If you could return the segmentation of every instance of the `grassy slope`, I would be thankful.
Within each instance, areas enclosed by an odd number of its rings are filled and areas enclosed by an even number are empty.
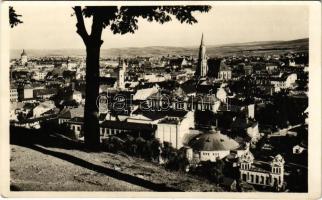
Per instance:
[[[149,191],[148,189],[118,178],[109,176],[103,173],[99,173],[90,167],[84,167],[69,161],[70,160],[58,158],[53,154],[44,154],[44,152],[16,145],[11,145],[11,187],[17,190],[38,191],[131,191]],[[123,155],[113,154],[105,152],[97,153],[89,153],[78,150],[72,150],[50,147],[45,147],[37,145],[40,149],[49,150],[49,152],[58,152],[78,158],[98,166],[118,171],[122,173],[158,184],[165,185],[168,187],[184,191],[218,191],[222,190],[213,184],[207,181],[190,175],[167,171],[162,167],[137,158],[134,158]]]

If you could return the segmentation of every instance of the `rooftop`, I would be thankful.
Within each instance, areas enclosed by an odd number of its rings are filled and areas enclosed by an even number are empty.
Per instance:
[[[185,117],[188,112],[187,111],[179,110],[174,110],[156,111],[149,111],[151,110],[146,111],[138,109],[132,113],[135,115],[140,115],[140,114],[152,120],[156,120],[161,119],[165,117],[174,117],[181,118]]]
[[[102,121],[101,127],[107,128],[120,129],[125,130],[142,131],[155,131],[157,127],[155,126],[157,125],[147,124],[137,123],[121,121],[115,121],[107,120],[103,122]]]
[[[191,146],[194,150],[203,151],[221,151],[234,150],[238,148],[239,144],[234,140],[225,135],[221,134],[220,131],[210,131],[210,132],[198,135],[189,142],[189,146]]]
[[[62,110],[61,111],[58,116],[60,117],[58,118],[66,118],[71,119],[75,117],[83,117],[84,115],[84,107],[82,106],[80,106],[76,108],[65,108]]]

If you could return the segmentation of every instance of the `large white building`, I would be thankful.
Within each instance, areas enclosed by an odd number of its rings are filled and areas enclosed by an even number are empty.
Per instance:
[[[195,127],[193,126],[195,125],[194,118],[194,112],[190,111],[185,115],[186,116],[180,118],[178,117],[166,117],[162,119],[158,122],[155,137],[160,140],[161,143],[167,142],[171,144],[173,148],[179,149],[184,146],[184,144],[189,136],[190,134],[190,130]]]

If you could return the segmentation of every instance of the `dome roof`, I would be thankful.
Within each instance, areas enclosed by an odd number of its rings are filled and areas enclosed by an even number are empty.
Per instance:
[[[240,145],[234,140],[225,135],[222,134],[218,131],[211,131],[211,132],[198,135],[189,142],[189,146],[191,146],[194,150],[203,151],[224,151],[237,149]]]

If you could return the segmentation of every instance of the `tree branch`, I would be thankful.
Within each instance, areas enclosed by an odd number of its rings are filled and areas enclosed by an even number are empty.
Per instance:
[[[77,31],[76,32],[80,35],[83,40],[86,46],[89,41],[89,36],[86,30],[82,13],[82,10],[80,6],[76,6],[72,8],[74,9],[77,20],[76,27],[77,27]]]

